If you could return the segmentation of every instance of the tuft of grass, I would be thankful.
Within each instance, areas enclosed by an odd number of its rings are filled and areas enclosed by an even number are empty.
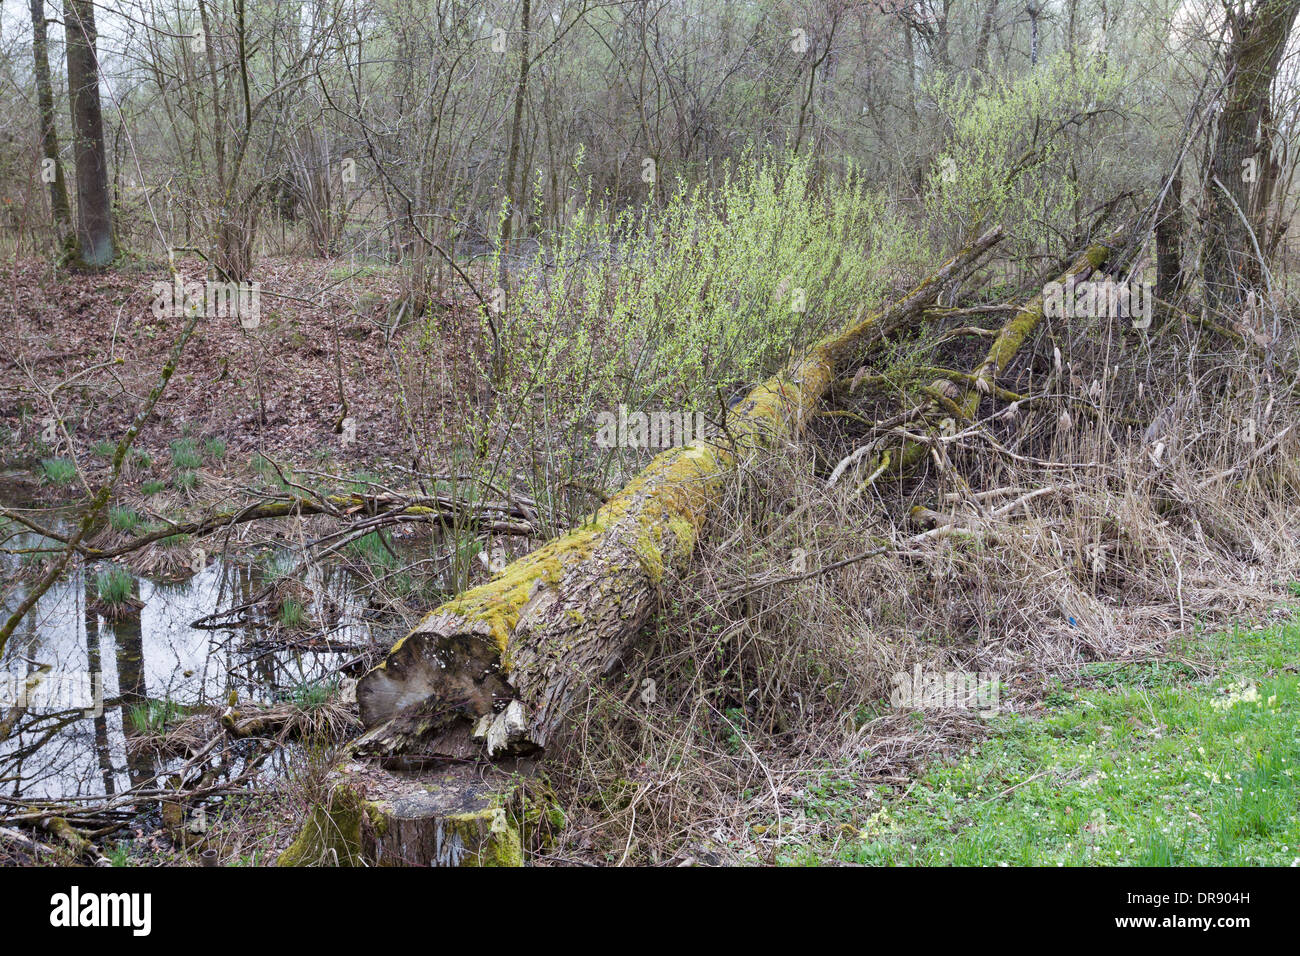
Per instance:
[[[143,483],[141,487],[141,494],[147,497],[156,495],[162,492],[166,486],[164,482],[159,480],[150,480]]]
[[[116,564],[99,572],[96,577],[96,587],[99,599],[103,603],[110,606],[116,606],[124,604],[130,597],[134,583],[134,579],[128,571]]]
[[[285,693],[285,700],[300,709],[309,711],[318,709],[328,703],[337,691],[339,685],[336,679],[297,683]]]
[[[202,459],[194,440],[188,437],[173,440],[170,446],[172,468],[179,472],[190,471],[198,468],[202,463]]]
[[[133,533],[139,528],[143,521],[142,517],[134,510],[124,506],[113,506],[110,510],[109,516],[110,526],[116,531],[124,533]]]
[[[217,461],[221,461],[225,458],[227,449],[226,442],[220,438],[209,438],[204,443],[204,451],[210,459]]]
[[[295,599],[290,598],[283,601],[277,612],[277,621],[284,628],[295,629],[303,627],[306,622],[306,611],[304,605]]]
[[[193,470],[183,470],[175,473],[173,477],[173,484],[176,489],[183,491],[192,491],[198,486],[199,482],[197,472]]]
[[[396,569],[400,563],[389,548],[379,532],[375,531],[367,534],[348,544],[345,549],[348,554],[371,569],[386,570]]]
[[[61,486],[71,483],[76,476],[76,466],[71,460],[59,458],[46,458],[41,461],[41,472],[43,480],[50,484]]]
[[[135,733],[145,735],[160,735],[169,723],[183,713],[181,705],[169,699],[158,700],[150,698],[130,706],[128,710],[128,720]]]
[[[94,456],[102,458],[111,458],[116,449],[116,444],[108,441],[99,441],[92,446],[91,452]]]

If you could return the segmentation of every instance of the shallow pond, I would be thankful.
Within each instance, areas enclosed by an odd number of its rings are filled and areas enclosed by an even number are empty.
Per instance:
[[[113,796],[179,764],[127,743],[163,720],[196,708],[223,704],[233,689],[242,701],[270,703],[314,691],[339,680],[339,670],[373,641],[393,637],[371,620],[355,577],[343,567],[310,567],[300,592],[311,627],[281,629],[256,610],[233,625],[194,627],[197,620],[244,605],[267,583],[273,561],[233,561],[214,556],[186,580],[170,581],[134,575],[131,596],[144,604],[136,617],[113,621],[99,612],[96,565],[71,571],[42,596],[11,639],[0,674],[0,797],[29,800]],[[17,576],[22,557],[0,554],[5,616],[21,602],[34,576]],[[61,528],[59,514],[49,511],[31,517],[53,531]],[[23,534],[9,539],[8,548],[32,547],[40,542],[35,534]]]

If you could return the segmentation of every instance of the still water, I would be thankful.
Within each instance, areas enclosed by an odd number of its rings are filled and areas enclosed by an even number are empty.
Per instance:
[[[201,618],[246,604],[267,583],[266,561],[233,561],[212,557],[200,571],[179,582],[136,576],[133,596],[144,603],[137,618],[112,621],[97,612],[96,566],[76,568],[52,587],[22,621],[0,667],[0,796],[27,800],[113,796],[184,761],[162,759],[146,748],[128,747],[128,739],[140,733],[141,715],[223,705],[232,689],[243,702],[273,703],[302,686],[338,680],[340,667],[357,656],[372,641],[392,640],[392,635],[368,619],[365,602],[351,573],[340,567],[310,567],[304,581],[308,618],[316,624],[290,632],[275,629],[258,610],[220,628],[193,626]],[[21,601],[32,578],[17,578],[20,557],[0,554],[5,616]],[[34,534],[10,537],[9,548],[31,547],[40,541]],[[45,514],[38,519],[47,526],[57,523],[57,515]]]

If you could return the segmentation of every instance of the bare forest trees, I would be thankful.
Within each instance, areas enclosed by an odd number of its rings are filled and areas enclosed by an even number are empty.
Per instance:
[[[97,36],[94,6],[91,0],[65,0],[64,9],[69,91],[71,106],[77,190],[77,243],[76,260],[79,265],[95,268],[108,266],[116,256],[100,95],[100,75],[96,43]]]

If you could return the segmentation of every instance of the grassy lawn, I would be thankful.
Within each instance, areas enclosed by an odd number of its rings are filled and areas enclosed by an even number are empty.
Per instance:
[[[906,793],[890,797],[834,851],[836,858],[857,863],[911,865],[1300,865],[1300,676],[1300,616],[1285,624],[1196,638],[1182,656],[1213,665],[1212,676],[1197,679],[1195,670],[1180,664],[1098,665],[1092,672],[1094,688],[1052,695],[1046,714],[1038,717],[1002,716],[993,719],[994,732],[955,762],[931,767]]]

